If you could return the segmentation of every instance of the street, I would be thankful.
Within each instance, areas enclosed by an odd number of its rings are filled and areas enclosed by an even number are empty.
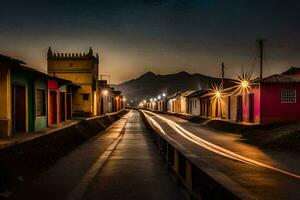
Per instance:
[[[157,123],[158,129],[185,147],[190,152],[196,156],[200,162],[205,162],[211,168],[218,170],[243,187],[253,195],[260,199],[295,199],[299,196],[300,180],[300,172],[299,155],[280,152],[269,151],[263,150],[251,145],[242,142],[238,136],[209,129],[199,125],[191,123],[185,120],[168,115],[158,114],[148,111],[142,111],[149,117]]]
[[[58,162],[44,170],[28,180],[23,180],[12,189],[12,199],[112,199],[186,199],[186,191],[177,184],[173,176],[160,158],[142,118],[142,113],[153,121],[161,132],[171,138],[184,147],[187,151],[194,155],[199,163],[204,163],[210,168],[220,172],[258,199],[296,199],[299,194],[300,182],[299,174],[300,168],[298,155],[264,150],[242,142],[238,136],[226,133],[218,132],[173,116],[145,111],[132,110],[103,133],[97,135],[62,158]]]
[[[140,112],[132,110],[102,134],[97,135],[62,158],[55,164],[34,177],[30,180],[25,180],[12,189],[12,199],[99,199],[172,199],[185,199],[186,195],[182,188],[178,186],[161,159],[143,122],[142,117]]]

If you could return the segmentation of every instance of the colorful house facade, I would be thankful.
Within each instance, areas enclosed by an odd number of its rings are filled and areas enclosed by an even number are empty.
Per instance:
[[[300,117],[300,75],[290,75],[276,74],[265,78],[258,83],[254,84],[251,89],[249,93],[244,95],[240,98],[242,102],[242,121],[249,122],[260,123],[283,122],[288,122],[299,121]]]
[[[1,80],[0,82],[1,94],[3,94],[0,104],[1,108],[0,115],[0,132],[2,137],[10,137],[18,133],[35,132],[47,127],[47,75],[31,68],[26,67],[23,62],[1,55],[0,56]]]
[[[72,115],[72,88],[74,88],[74,85],[69,81],[62,79],[54,77],[49,77],[47,84],[48,90],[48,122],[49,126],[59,126],[60,122],[67,121],[65,120],[71,119]]]
[[[58,125],[60,122],[72,118],[71,111],[72,88],[78,88],[70,81],[50,76],[46,74],[25,66],[23,62],[6,56],[0,55],[0,91],[3,96],[0,101],[0,137],[11,137],[16,134],[30,132],[36,132],[46,128],[50,125]]]
[[[238,122],[254,123],[257,124],[279,122],[290,122],[299,121],[300,117],[300,104],[299,100],[300,96],[300,73],[295,68],[283,73],[284,74],[277,74],[264,78],[261,80],[258,79],[249,84],[249,89],[244,89],[236,90],[236,87],[225,88],[222,95],[219,100],[215,100],[208,90],[205,94],[200,94],[200,116],[211,118],[218,118],[230,120]],[[295,74],[291,74],[292,71]]]

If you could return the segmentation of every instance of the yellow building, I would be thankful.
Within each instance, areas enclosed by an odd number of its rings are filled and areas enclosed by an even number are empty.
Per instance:
[[[78,54],[72,53],[56,53],[52,52],[51,47],[49,47],[47,57],[47,64],[48,74],[57,77],[65,79],[70,80],[75,84],[81,86],[78,90],[74,91],[72,98],[72,110],[73,116],[88,115],[98,115],[98,106],[97,104],[99,96],[98,91],[98,86],[97,82],[98,78],[98,74],[99,58],[97,53],[94,57],[92,48],[91,47],[88,53],[83,53]]]
[[[9,69],[10,67],[8,62],[1,63],[0,61],[0,89],[2,97],[0,99],[0,136],[11,136],[12,129],[11,124],[11,111],[10,86],[10,71]],[[1,59],[1,54],[0,57]]]

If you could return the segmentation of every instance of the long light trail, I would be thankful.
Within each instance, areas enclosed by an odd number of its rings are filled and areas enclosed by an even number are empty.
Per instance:
[[[245,157],[226,149],[207,141],[199,137],[188,131],[182,127],[178,124],[157,114],[147,111],[141,111],[147,116],[146,112],[155,116],[163,120],[164,121],[179,134],[190,141],[210,151],[222,156],[244,163],[262,167],[290,176],[297,179],[300,179],[300,175],[295,174],[275,167],[255,160]],[[161,127],[157,129],[162,129],[162,127],[156,122],[157,123],[153,126],[157,126]],[[151,122],[153,120],[155,121],[151,116],[150,118]]]

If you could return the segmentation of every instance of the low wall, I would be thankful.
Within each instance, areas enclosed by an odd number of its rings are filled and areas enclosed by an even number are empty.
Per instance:
[[[153,128],[147,118],[144,115],[144,120],[147,127],[151,130],[154,142],[161,156],[168,166],[174,173],[177,177],[179,182],[189,191],[191,195],[191,199],[208,200],[224,200],[247,199],[251,200],[256,198],[251,195],[243,188],[234,182],[225,175],[218,171],[208,166],[199,159],[199,157],[188,151],[181,145],[177,142],[168,136],[160,133]]]
[[[73,125],[67,127],[41,136],[31,140],[4,148],[0,150],[0,191],[4,190],[16,181],[30,176],[41,170],[41,169],[50,165],[66,154],[77,146],[81,144],[93,136],[103,131],[128,112],[128,110],[123,110],[117,113],[109,114],[104,116],[91,118],[92,119],[83,120]]]

